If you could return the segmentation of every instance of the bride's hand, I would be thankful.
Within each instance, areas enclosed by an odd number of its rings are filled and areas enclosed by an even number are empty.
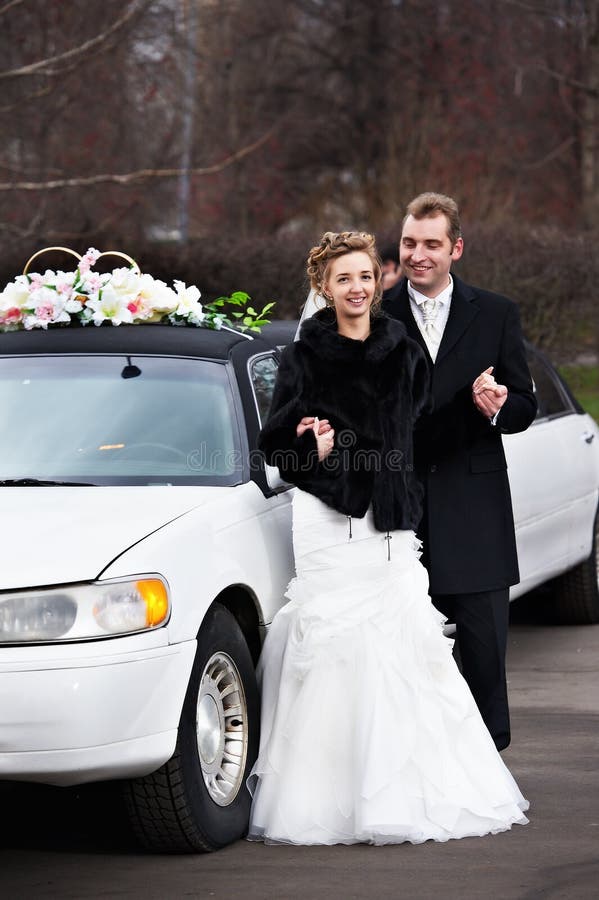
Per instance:
[[[304,417],[297,426],[296,431],[297,437],[301,437],[304,432],[309,429],[314,430],[314,422],[318,422],[319,426],[317,434],[321,434],[327,432],[330,428],[329,420],[325,419],[320,420],[314,417]]]
[[[334,429],[331,428],[329,420],[326,419],[320,420],[316,417],[304,417],[297,426],[296,431],[297,437],[301,437],[307,430],[313,430],[316,441],[319,461],[322,462],[332,451],[334,444]]]
[[[329,430],[322,430],[322,423],[315,417],[313,428],[316,440],[319,462],[321,462],[333,451],[335,431],[330,426],[327,420],[325,428]]]

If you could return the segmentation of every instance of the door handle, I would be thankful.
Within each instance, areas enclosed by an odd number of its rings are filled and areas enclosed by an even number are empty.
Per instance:
[[[581,437],[587,444],[591,444],[595,436],[596,435],[592,432],[587,432],[589,431],[582,433]]]

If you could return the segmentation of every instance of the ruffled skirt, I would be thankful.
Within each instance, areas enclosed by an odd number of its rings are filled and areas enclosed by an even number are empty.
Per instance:
[[[412,532],[402,531],[385,535],[375,530],[370,513],[360,521],[338,514],[310,495],[297,490],[293,502],[294,545],[297,574],[287,589],[288,603],[276,614],[264,646],[259,667],[262,690],[262,729],[259,755],[247,783],[254,796],[248,838],[272,843],[327,844],[422,842],[496,833],[527,822],[523,812],[529,806],[499,755],[452,656],[452,642],[443,635],[444,618],[430,603],[427,572],[419,561],[419,543]]]

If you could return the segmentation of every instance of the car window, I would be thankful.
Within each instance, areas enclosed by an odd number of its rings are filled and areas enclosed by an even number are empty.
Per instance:
[[[538,404],[537,419],[552,417],[566,414],[572,411],[570,404],[555,375],[545,361],[535,352],[530,350],[528,354],[528,362],[531,375],[533,379],[536,397]]]
[[[250,362],[250,376],[256,400],[261,425],[264,423],[267,417],[272,399],[278,366],[276,359],[271,355],[258,357]]]
[[[0,358],[0,480],[27,478],[73,481],[96,484],[234,484],[240,480],[239,435],[227,368],[217,361],[137,356],[52,356]]]

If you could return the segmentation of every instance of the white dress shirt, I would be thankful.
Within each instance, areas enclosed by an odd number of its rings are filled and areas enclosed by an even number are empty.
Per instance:
[[[453,288],[453,280],[450,274],[448,286],[434,298],[427,297],[415,289],[409,280],[407,286],[412,313],[425,342],[433,362],[435,361],[440,341],[443,335],[450,311]],[[425,320],[422,308],[423,304],[430,299],[434,299],[438,304],[438,309],[434,324],[439,337],[437,342],[433,341],[425,329]]]

